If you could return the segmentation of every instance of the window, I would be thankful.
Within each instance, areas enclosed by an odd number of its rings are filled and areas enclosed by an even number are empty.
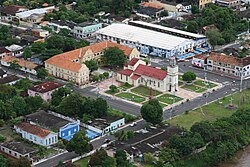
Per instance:
[[[32,140],[32,135],[30,135],[30,139]]]

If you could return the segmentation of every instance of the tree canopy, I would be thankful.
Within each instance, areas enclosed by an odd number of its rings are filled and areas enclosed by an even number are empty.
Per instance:
[[[152,100],[148,100],[150,101],[146,103],[141,107],[141,113],[142,117],[144,120],[153,124],[158,124],[162,122],[163,118],[163,110],[161,106],[160,105],[159,101],[156,99],[150,99]]]
[[[196,81],[196,74],[192,72],[188,72],[190,71],[186,72],[185,72],[182,77],[183,81],[190,82],[194,81],[195,79]]]
[[[123,51],[116,47],[111,47],[106,49],[105,48],[104,53],[101,58],[103,63],[106,65],[112,67],[110,68],[121,67],[125,64],[126,61],[126,58]]]

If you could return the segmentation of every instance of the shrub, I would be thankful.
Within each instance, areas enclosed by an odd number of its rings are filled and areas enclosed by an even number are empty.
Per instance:
[[[6,139],[6,137],[0,134],[0,142],[4,142]]]
[[[109,77],[109,73],[107,72],[103,72],[103,74],[107,79]]]
[[[0,119],[0,127],[2,127],[5,123],[6,122],[2,119]]]

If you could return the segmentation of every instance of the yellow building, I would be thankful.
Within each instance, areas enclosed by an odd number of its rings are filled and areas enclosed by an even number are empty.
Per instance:
[[[129,60],[133,58],[139,58],[140,54],[140,53],[136,48],[132,48],[108,41],[106,41],[95,44],[82,48],[74,50],[57,55],[56,55],[49,59],[45,61],[45,67],[48,71],[49,74],[62,79],[72,81],[75,83],[79,84],[83,84],[87,82],[89,80],[89,76],[90,72],[88,68],[84,63],[85,61],[94,60],[100,60],[102,54],[103,55],[104,54],[104,50],[107,48],[112,47],[117,47],[124,52],[125,55]]]
[[[199,0],[199,9],[202,9],[206,7],[211,3],[214,1],[211,0]]]

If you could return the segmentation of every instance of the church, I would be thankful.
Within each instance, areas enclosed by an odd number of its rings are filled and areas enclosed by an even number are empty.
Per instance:
[[[138,58],[133,58],[125,65],[123,70],[117,72],[117,81],[125,83],[126,82],[132,85],[136,86],[143,85],[159,91],[164,92],[168,91],[170,92],[177,91],[178,89],[178,65],[177,67],[175,58],[170,58],[169,61],[169,65],[167,68],[167,72],[166,70],[162,70],[151,66],[147,66],[145,61],[143,61]]]

